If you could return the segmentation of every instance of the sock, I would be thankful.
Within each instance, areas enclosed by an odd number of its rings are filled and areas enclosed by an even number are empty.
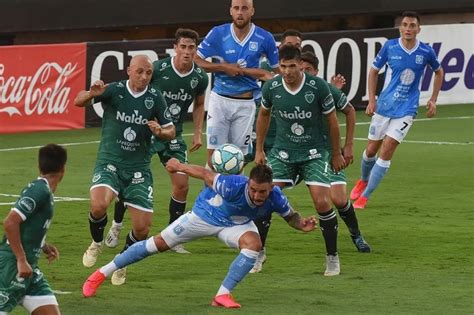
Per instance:
[[[253,267],[259,252],[247,249],[242,249],[240,253],[232,263],[229,268],[228,272],[222,283],[220,288],[216,295],[229,294],[235,287],[248,273]]]
[[[333,209],[331,209],[324,213],[319,213],[319,223],[325,242],[326,247],[327,255],[337,255],[337,245],[338,225],[336,213]]]
[[[107,225],[107,214],[100,218],[94,218],[91,212],[89,214],[89,220],[90,232],[93,239],[95,243],[101,243],[103,240],[105,226]]]
[[[260,217],[253,221],[257,227],[260,237],[263,248],[265,246],[266,240],[271,224],[272,215],[270,212],[270,214],[263,217]]]
[[[122,223],[126,209],[126,207],[123,202],[119,201],[118,200],[115,204],[114,213],[114,222],[119,223],[119,224]]]
[[[169,225],[182,215],[184,214],[185,209],[186,205],[186,201],[180,201],[176,200],[173,196],[171,196],[169,206],[169,214],[170,216],[169,221]]]
[[[378,158],[373,168],[368,181],[368,184],[362,195],[366,198],[369,198],[371,194],[378,186],[390,167],[391,161],[386,161],[379,158]]]
[[[371,173],[371,171],[374,165],[376,160],[377,160],[377,156],[371,157],[367,157],[366,152],[365,150],[364,150],[361,163],[361,180],[367,182]]]
[[[124,247],[120,253],[122,253],[126,250],[131,246],[139,241],[135,236],[133,233],[133,231],[131,231],[127,234],[126,243]]]
[[[342,218],[349,230],[352,237],[359,236],[360,232],[358,222],[358,221],[352,204],[349,199],[344,207],[338,209],[339,214],[341,218]]]
[[[137,242],[128,248],[123,252],[114,258],[113,262],[111,262],[115,264],[115,270],[112,270],[113,268],[106,270],[109,274],[103,273],[107,276],[114,272],[116,270],[122,268],[131,264],[139,261],[153,254],[158,253],[158,250],[154,241],[154,237],[150,237],[149,239]]]

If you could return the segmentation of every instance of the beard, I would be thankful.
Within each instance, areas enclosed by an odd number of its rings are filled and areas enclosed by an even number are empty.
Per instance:
[[[250,19],[246,20],[244,19],[235,19],[234,18],[233,23],[238,29],[243,29],[247,27],[250,23]]]

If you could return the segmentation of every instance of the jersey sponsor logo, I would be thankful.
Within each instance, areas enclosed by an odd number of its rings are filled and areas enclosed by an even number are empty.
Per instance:
[[[310,80],[309,83],[310,85],[315,86],[316,84],[315,80]]]
[[[133,123],[138,125],[142,125],[147,124],[148,120],[141,115],[138,115],[138,110],[134,110],[134,114],[130,115],[132,116],[126,114],[125,112],[121,112],[117,111],[117,113],[116,120],[117,120],[128,123]]]
[[[174,103],[167,107],[164,114],[165,118],[169,119],[170,121],[171,119],[175,122],[177,122],[179,119],[181,111],[181,107],[178,104]]]
[[[215,196],[208,200],[207,199],[208,204],[210,204],[212,206],[218,207],[222,205],[223,203],[223,198],[219,195],[215,195]]]
[[[319,153],[318,153],[317,149],[310,149],[309,152],[310,155],[309,156],[310,160],[311,159],[321,158],[321,154]]]
[[[400,76],[400,80],[403,85],[410,85],[414,82],[415,78],[415,74],[414,71],[408,68],[404,69],[406,70],[403,70]]]
[[[128,141],[134,141],[136,138],[136,133],[131,127],[127,127],[129,128],[126,128],[123,134],[124,138]]]
[[[229,50],[225,50],[225,54],[233,54],[237,52],[233,49],[227,49]]]
[[[193,77],[190,83],[191,88],[193,89],[197,87],[198,83],[198,79],[194,77]]]
[[[291,130],[295,135],[300,136],[304,133],[304,127],[295,122],[291,127]]]
[[[4,305],[9,301],[9,297],[7,292],[4,291],[0,291],[0,305]]]
[[[144,182],[146,180],[143,177],[142,173],[140,172],[136,172],[135,171],[134,176],[132,180],[132,184],[139,184]]]
[[[124,88],[125,87],[123,83],[122,82],[118,82],[117,85],[117,87],[122,88]]]
[[[152,97],[146,97],[144,101],[145,106],[147,109],[151,109],[154,105],[154,101]]]
[[[309,103],[312,103],[314,101],[315,97],[314,93],[311,91],[307,91],[309,92],[306,92],[304,96],[305,100]]]
[[[249,50],[252,51],[258,51],[258,42],[256,42],[250,41],[249,44]]]
[[[164,62],[161,64],[161,68],[165,68],[167,65],[167,64],[168,63]]]
[[[391,56],[390,59],[399,60],[403,59],[402,58],[402,56],[394,55],[396,56]]]
[[[107,170],[114,172],[116,172],[116,170],[117,170],[115,166],[111,164],[108,164],[106,167]]]
[[[19,204],[25,212],[30,213],[35,209],[36,205],[36,204],[35,200],[30,197],[25,197],[27,196],[23,197],[19,200]]]
[[[295,106],[295,110],[292,112],[283,111],[279,110],[278,111],[281,117],[284,118],[291,120],[292,120],[299,119],[297,120],[304,119],[310,119],[312,116],[312,112],[307,112],[304,110],[301,111],[300,107],[299,106]]]
[[[285,159],[285,160],[289,158],[289,154],[285,151],[279,151],[278,154],[280,158]]]
[[[423,64],[424,60],[424,59],[423,55],[416,55],[415,59],[415,63],[418,64]]]
[[[99,174],[95,174],[92,179],[92,183],[96,183],[101,177],[101,175]]]
[[[173,101],[179,101],[177,100],[183,101],[190,100],[192,99],[192,95],[184,91],[184,89],[180,89],[180,91],[179,92],[175,94],[171,93],[171,91],[163,91],[163,95],[167,98]]]
[[[150,88],[148,91],[149,93],[155,96],[158,96],[158,91],[154,88]]]
[[[167,76],[162,76],[162,79],[165,80],[169,80],[169,77]]]

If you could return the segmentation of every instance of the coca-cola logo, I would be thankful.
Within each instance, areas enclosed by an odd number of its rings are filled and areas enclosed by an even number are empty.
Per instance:
[[[45,62],[38,68],[34,74],[30,76],[26,75],[12,76],[8,77],[3,74],[7,72],[4,64],[0,64],[0,105],[1,103],[0,113],[5,112],[10,116],[17,115],[25,115],[29,116],[35,113],[39,115],[44,113],[51,114],[61,114],[66,112],[68,107],[71,88],[66,85],[68,79],[74,72],[78,64],[69,62],[62,66],[55,62]],[[23,112],[20,110],[23,105]]]

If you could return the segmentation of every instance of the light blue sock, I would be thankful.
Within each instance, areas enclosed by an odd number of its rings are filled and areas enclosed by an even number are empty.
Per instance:
[[[238,283],[244,278],[253,267],[256,261],[257,256],[259,252],[247,249],[242,249],[240,253],[232,263],[229,268],[229,270],[225,278],[222,283],[222,287],[228,290],[229,292],[233,290]]]
[[[388,161],[383,160],[379,158],[378,158],[371,172],[368,182],[368,184],[362,195],[366,198],[369,198],[371,194],[377,187],[387,172],[390,166],[390,160]]]
[[[153,237],[152,237],[147,240],[140,241],[135,243],[122,253],[115,257],[113,261],[114,263],[119,269],[141,260],[153,254],[158,252]]]
[[[361,180],[366,182],[368,181],[373,167],[377,159],[377,156],[371,157],[367,157],[365,149],[362,156],[361,165]]]

